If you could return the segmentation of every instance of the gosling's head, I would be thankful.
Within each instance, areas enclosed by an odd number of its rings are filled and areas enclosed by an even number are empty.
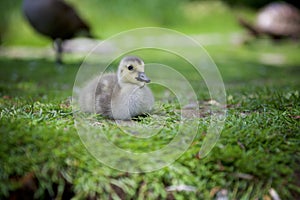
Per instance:
[[[146,75],[144,71],[144,62],[139,58],[135,56],[125,56],[121,61],[119,65],[118,72],[118,79],[120,84],[125,83],[135,84],[139,86],[144,86],[145,84],[150,82],[150,80]]]

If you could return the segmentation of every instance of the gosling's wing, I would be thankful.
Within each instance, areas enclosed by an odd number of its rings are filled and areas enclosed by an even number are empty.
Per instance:
[[[111,105],[113,93],[118,92],[119,88],[116,74],[106,74],[104,75],[99,77],[98,80],[96,89],[95,94],[95,104],[96,112],[104,115],[105,116],[111,116]]]
[[[105,74],[101,76],[98,76],[87,82],[85,86],[80,90],[79,97],[79,103],[82,111],[86,112],[97,113],[105,113],[110,112],[111,107],[110,107],[112,95],[114,89],[116,84],[117,84],[117,76],[114,74]]]

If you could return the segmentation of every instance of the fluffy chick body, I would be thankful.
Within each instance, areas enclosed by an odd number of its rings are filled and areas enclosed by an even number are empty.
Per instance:
[[[86,112],[97,113],[113,119],[123,119],[121,120],[129,119],[136,116],[150,112],[154,103],[154,98],[152,92],[144,83],[151,81],[144,75],[144,65],[143,61],[136,57],[124,57],[120,63],[117,74],[113,73],[104,74],[91,80],[81,91],[79,99],[79,103],[82,110]]]

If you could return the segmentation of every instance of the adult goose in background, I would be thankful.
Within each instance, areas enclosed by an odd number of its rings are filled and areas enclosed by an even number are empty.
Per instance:
[[[273,40],[286,38],[291,39],[300,39],[300,13],[299,9],[290,4],[283,2],[273,2],[260,9],[257,16],[254,24],[252,24],[243,18],[239,18],[240,25],[247,29],[253,36],[258,37],[264,35],[270,36]]]
[[[151,111],[154,103],[154,98],[152,92],[145,84],[150,82],[150,80],[146,75],[144,71],[144,62],[139,58],[135,56],[125,56],[120,62],[117,73],[107,73],[97,77],[89,81],[79,94],[79,104],[82,111],[93,113],[97,113],[112,119],[116,119],[127,120],[139,115],[145,114]]]
[[[80,34],[84,36],[91,37],[90,29],[86,22],[82,20],[74,9],[69,5],[65,2],[61,0],[23,0],[22,9],[24,14],[33,28],[38,32],[43,35],[49,37],[54,41],[54,45],[56,52],[56,62],[62,63],[62,55],[63,49],[62,45],[64,40],[72,38]]]

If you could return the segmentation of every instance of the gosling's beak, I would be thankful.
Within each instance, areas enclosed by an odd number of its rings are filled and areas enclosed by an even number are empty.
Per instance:
[[[137,80],[143,82],[149,83],[151,80],[148,78],[144,72],[139,72],[138,75],[138,77],[136,77]]]

